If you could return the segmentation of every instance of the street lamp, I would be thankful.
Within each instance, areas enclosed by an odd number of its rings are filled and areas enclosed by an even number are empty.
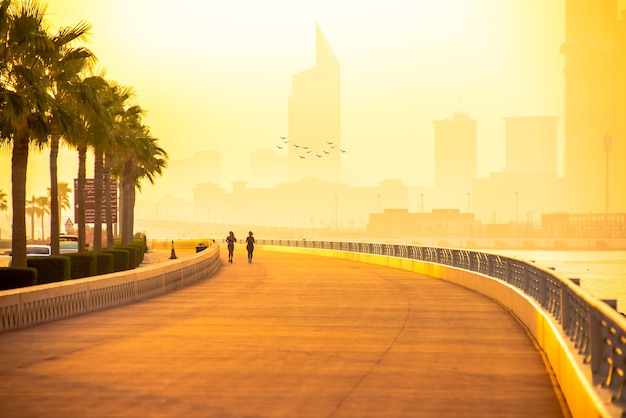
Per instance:
[[[334,196],[335,200],[335,230],[337,233],[338,229],[338,196],[336,195]]]
[[[605,214],[608,215],[609,211],[609,153],[612,148],[612,136],[608,134],[604,138],[604,150],[606,153],[606,161],[605,184]]]
[[[516,190],[515,195],[515,222],[517,225],[518,221],[518,193]]]

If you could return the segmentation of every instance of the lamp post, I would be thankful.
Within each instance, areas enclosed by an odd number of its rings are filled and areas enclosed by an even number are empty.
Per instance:
[[[605,214],[608,215],[609,211],[609,153],[612,148],[612,136],[608,134],[604,136],[604,150],[606,154],[605,177]]]
[[[334,196],[335,200],[335,230],[337,233],[338,229],[338,196],[336,195]]]
[[[519,247],[519,233],[518,214],[518,193],[516,190],[515,195],[515,219],[516,239],[516,247],[520,248]]]

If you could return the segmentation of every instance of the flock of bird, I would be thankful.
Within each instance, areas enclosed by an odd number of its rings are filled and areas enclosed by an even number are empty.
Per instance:
[[[313,155],[313,150],[308,146],[301,145],[295,144],[289,144],[289,140],[285,137],[280,136],[281,144],[275,146],[280,150],[284,149],[290,145],[297,149],[301,150],[302,152],[299,156],[300,159],[306,159],[309,155],[314,156],[318,158],[322,158],[326,155],[330,155],[337,146],[334,142],[330,141],[326,141],[328,148],[323,150],[322,153],[316,152]],[[343,149],[338,150],[342,153],[347,153],[347,151]]]

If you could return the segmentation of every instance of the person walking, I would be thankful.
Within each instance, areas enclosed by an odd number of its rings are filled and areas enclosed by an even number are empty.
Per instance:
[[[231,263],[233,262],[234,246],[236,242],[236,238],[234,235],[233,231],[230,231],[228,236],[226,238],[227,245],[228,251],[228,258],[229,256],[228,262]]]
[[[251,263],[252,261],[253,254],[255,241],[252,231],[249,231],[249,236],[246,238],[247,246],[246,246],[248,254],[248,262]]]

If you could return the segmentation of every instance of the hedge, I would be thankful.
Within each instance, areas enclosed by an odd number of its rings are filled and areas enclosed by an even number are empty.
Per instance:
[[[106,249],[101,252],[105,253],[109,253],[113,255],[113,271],[116,272],[127,270],[129,269],[129,251],[122,249]]]
[[[95,254],[97,259],[97,275],[101,275],[110,273],[114,272],[114,255],[110,253],[106,252],[102,252]]]
[[[0,267],[0,290],[7,290],[17,288],[32,286],[37,284],[37,278],[38,272],[35,268],[23,267]]]
[[[71,264],[69,257],[58,255],[60,256],[34,257],[27,257],[27,267],[35,268],[38,272],[37,279],[37,284],[41,284],[70,280]]]
[[[97,258],[94,252],[83,252],[81,253],[68,253],[64,255],[69,258],[70,258],[71,262],[70,271],[70,278],[75,279],[94,276],[97,274]]]

